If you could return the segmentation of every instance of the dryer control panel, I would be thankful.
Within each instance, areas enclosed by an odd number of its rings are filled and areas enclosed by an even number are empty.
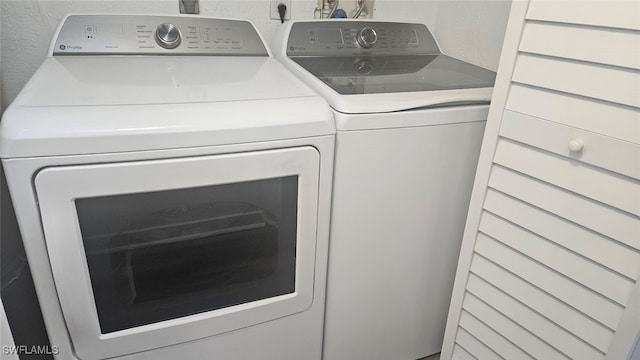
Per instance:
[[[304,21],[296,22],[292,26],[287,44],[287,56],[328,56],[379,55],[410,55],[439,54],[440,51],[431,33],[424,24],[399,23],[383,21],[351,21],[330,20],[326,21]]]
[[[247,21],[185,16],[107,15],[69,15],[55,38],[52,52],[54,56],[67,55],[221,55],[244,56],[268,56],[268,51],[257,31],[251,23]]]

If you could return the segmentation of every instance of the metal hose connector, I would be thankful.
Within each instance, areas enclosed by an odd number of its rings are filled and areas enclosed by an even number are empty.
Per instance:
[[[359,17],[362,13],[366,7],[366,5],[365,0],[357,0],[357,7],[354,14],[353,14],[352,18],[359,18]]]
[[[327,0],[331,7],[329,12],[327,16],[327,18],[333,18],[338,8],[339,4],[339,0]]]

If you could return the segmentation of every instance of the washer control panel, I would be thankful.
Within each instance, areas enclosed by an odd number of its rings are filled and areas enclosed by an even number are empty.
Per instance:
[[[350,21],[323,20],[319,21],[303,21],[294,23],[290,31],[287,46],[287,56],[329,56],[352,55],[382,55],[439,54],[440,51],[432,35],[425,25],[421,24],[387,22],[381,21]]]
[[[268,51],[253,25],[248,21],[182,16],[107,15],[70,15],[66,19],[59,32],[53,47],[53,55],[222,55],[253,56],[268,56]]]

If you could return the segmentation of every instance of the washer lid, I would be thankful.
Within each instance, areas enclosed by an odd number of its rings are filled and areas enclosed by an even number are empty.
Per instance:
[[[410,92],[415,91],[432,91],[492,87],[495,81],[496,73],[442,54],[434,55],[374,56],[343,56],[321,57],[292,57],[291,59],[338,93],[344,95]]]
[[[394,112],[432,106],[475,103],[487,103],[491,98],[495,76],[494,72],[442,54],[432,34],[424,24],[404,23],[373,20],[321,20],[299,21],[287,23],[273,41],[276,54],[288,69],[322,95],[337,112],[348,114],[360,114]]]
[[[395,112],[435,106],[487,103],[491,100],[493,88],[489,79],[494,76],[494,72],[442,55],[439,55],[423,68],[415,73],[407,73],[393,74],[391,70],[388,74],[349,76],[338,76],[340,71],[352,72],[352,70],[344,69],[332,74],[333,76],[318,77],[291,58],[282,59],[283,64],[302,80],[309,85],[325,98],[333,109],[343,114],[367,114]],[[440,56],[451,66],[428,68],[428,64],[441,65],[438,60]],[[312,71],[320,73],[323,67],[319,66]],[[307,60],[313,62],[312,57]]]

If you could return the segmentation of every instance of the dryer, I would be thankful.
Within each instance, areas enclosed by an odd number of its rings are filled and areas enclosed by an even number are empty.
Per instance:
[[[328,104],[282,67],[272,56],[254,26],[248,21],[183,16],[71,15],[62,20],[45,61],[5,113],[0,124],[0,155],[14,209],[19,227],[51,344],[56,348],[56,360],[141,359],[320,359],[322,338],[335,126]]]
[[[318,20],[291,22],[284,27],[274,43],[274,51],[288,69],[327,99],[335,114],[337,131],[324,352],[324,360],[413,360],[440,352],[457,261],[495,73],[443,54],[429,30],[422,24],[364,20]]]

